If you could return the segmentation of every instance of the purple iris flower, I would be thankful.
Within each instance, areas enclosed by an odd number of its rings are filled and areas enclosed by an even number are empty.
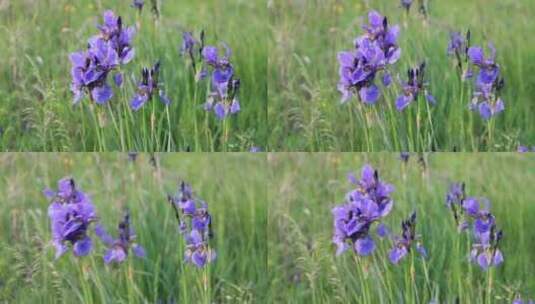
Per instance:
[[[141,258],[145,257],[145,251],[143,247],[135,242],[136,238],[135,232],[130,223],[130,215],[128,211],[126,211],[123,219],[118,226],[119,235],[118,239],[113,239],[113,237],[108,234],[104,227],[100,224],[96,226],[95,231],[98,236],[108,248],[103,258],[105,263],[108,264],[112,262],[121,263],[128,257],[130,248],[136,256]]]
[[[532,146],[531,149],[527,146],[519,145],[517,149],[518,152],[520,153],[535,152],[535,146]]]
[[[135,33],[135,27],[123,27],[121,16],[117,18],[112,11],[105,11],[103,15],[104,23],[97,26],[100,33],[90,38],[88,42],[88,48],[84,51],[75,52],[70,54],[70,60],[72,65],[71,72],[72,81],[71,84],[71,90],[74,95],[74,103],[78,103],[83,98],[85,94],[89,95],[91,100],[99,104],[104,104],[110,100],[113,96],[113,90],[107,83],[107,78],[111,71],[115,70],[121,65],[129,63],[133,58],[135,53],[131,43]],[[115,74],[114,79],[117,86],[122,86],[122,74]]]
[[[185,31],[183,34],[182,44],[180,50],[180,55],[189,57],[193,70],[196,81],[200,81],[207,77],[207,72],[206,67],[202,65],[203,61],[204,39],[204,31],[201,31],[199,41],[194,37],[192,32]],[[198,65],[200,65],[200,69],[197,69]]]
[[[352,173],[348,177],[349,181],[357,187],[346,195],[345,203],[337,206],[332,209],[334,230],[332,239],[337,248],[336,255],[339,255],[351,247],[358,254],[364,256],[371,254],[375,248],[375,244],[373,239],[369,234],[369,230],[374,222],[380,223],[381,219],[387,216],[393,208],[393,201],[390,196],[391,193],[394,189],[392,185],[383,182],[379,179],[378,172],[368,165],[366,165],[362,168],[360,181]],[[388,235],[388,228],[380,224],[377,229],[378,235],[382,237]]]
[[[503,232],[500,230],[498,231],[494,222],[493,221],[489,228],[484,232],[475,232],[476,241],[473,245],[470,255],[470,260],[476,263],[484,270],[486,270],[490,267],[495,266],[499,266],[504,260],[503,254],[498,247],[501,240],[503,236]]]
[[[403,84],[403,94],[397,98],[396,103],[396,107],[398,111],[402,111],[411,103],[417,99],[421,92],[424,94],[427,101],[428,102],[433,105],[436,104],[436,100],[427,90],[428,83],[424,82],[425,68],[426,66],[424,61],[418,68],[413,68],[408,70],[408,81]]]
[[[133,0],[132,4],[132,8],[133,7],[137,9],[141,12],[143,8],[144,4],[144,0]]]
[[[249,150],[249,152],[256,153],[263,152],[262,148],[257,146],[252,146]]]
[[[470,30],[467,30],[466,35],[463,36],[460,32],[450,32],[450,40],[448,44],[447,51],[448,55],[454,57],[458,71],[460,76],[463,81],[467,79],[472,78],[473,74],[472,68],[467,63],[469,59],[468,52],[470,45],[470,40],[471,34]],[[465,63],[465,66],[462,64]]]
[[[68,244],[72,244],[74,256],[85,256],[89,254],[92,248],[92,240],[87,234],[90,224],[96,220],[96,215],[93,204],[88,196],[76,187],[74,180],[69,177],[61,179],[58,183],[58,190],[56,191],[49,189],[44,190],[44,194],[51,202],[48,209],[48,214],[51,221],[52,238],[52,242],[56,250],[56,259],[62,256],[69,248]]]
[[[339,74],[340,78],[337,86],[342,95],[342,103],[346,102],[354,96],[357,95],[362,103],[373,104],[379,99],[380,91],[375,82],[375,78],[378,73],[382,72],[382,81],[385,86],[389,86],[391,82],[391,76],[388,70],[388,66],[397,62],[401,54],[401,50],[398,45],[397,41],[399,34],[399,26],[389,26],[387,19],[374,10],[368,13],[368,24],[362,25],[365,33],[355,39],[355,49],[338,53],[339,69]]]
[[[492,44],[489,44],[490,55],[486,57],[482,48],[477,46],[469,48],[467,53],[471,63],[480,69],[475,80],[475,89],[472,100],[469,108],[474,111],[478,111],[480,115],[483,119],[487,120],[503,111],[505,107],[503,101],[499,95],[505,84],[504,78],[500,76],[500,66],[495,62],[496,50]]]
[[[214,261],[216,257],[216,252],[209,247],[209,240],[213,235],[211,226],[212,222],[210,213],[208,211],[208,207],[206,203],[194,197],[191,186],[183,182],[179,186],[178,192],[175,196],[169,195],[168,198],[175,212],[179,225],[179,231],[184,237],[186,242],[185,261],[191,263],[200,268],[204,267],[208,263]]]
[[[416,221],[416,214],[414,211],[406,221],[402,221],[402,232],[401,236],[394,236],[394,247],[390,250],[389,255],[390,261],[394,264],[398,264],[410,251],[413,244],[416,244],[416,249],[423,258],[427,257],[427,251],[423,246],[420,241],[421,237],[415,233]]]
[[[159,80],[160,67],[160,63],[158,60],[153,67],[149,68],[142,68],[142,80],[138,84],[138,90],[136,94],[132,99],[130,103],[131,108],[135,111],[139,110],[146,102],[150,101],[156,92],[160,101],[167,106],[171,103],[171,101],[160,87],[162,84],[158,82]]]
[[[240,103],[238,97],[240,85],[240,80],[234,77],[234,69],[229,60],[231,55],[231,49],[226,45],[224,45],[225,51],[224,55],[220,56],[218,48],[211,46],[205,46],[202,50],[202,57],[205,64],[212,67],[211,82],[211,91],[208,96],[207,100],[204,105],[204,109],[207,111],[213,111],[218,119],[223,119],[232,114],[238,113],[241,109]]]

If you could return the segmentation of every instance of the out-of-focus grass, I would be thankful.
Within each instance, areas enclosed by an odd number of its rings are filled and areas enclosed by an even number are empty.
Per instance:
[[[0,182],[2,212],[0,216],[0,302],[25,303],[209,303],[261,303],[267,289],[267,217],[265,156],[238,154],[231,155],[175,154],[161,154],[156,156],[158,170],[151,165],[147,154],[140,155],[135,162],[129,162],[127,154],[0,154],[1,177]],[[127,262],[116,267],[106,267],[102,259],[104,247],[91,231],[95,246],[91,256],[76,259],[70,252],[58,260],[54,261],[54,249],[50,242],[50,224],[47,214],[48,203],[42,194],[43,187],[56,187],[57,179],[67,175],[74,177],[80,188],[90,194],[102,223],[114,234],[124,206],[130,209],[138,242],[146,248],[147,259],[128,258]],[[175,193],[180,178],[190,182],[196,194],[207,202],[213,219],[214,238],[210,244],[217,252],[217,260],[204,271],[183,262],[184,242],[178,231],[178,226],[167,200],[167,193]]]
[[[535,219],[535,209],[531,188],[535,182],[534,155],[490,154],[428,154],[424,156],[428,168],[424,170],[415,154],[405,166],[399,159],[399,154],[377,153],[373,154],[287,154],[270,154],[268,162],[271,183],[268,192],[272,206],[269,211],[268,266],[272,280],[271,302],[300,303],[431,303],[495,303],[510,303],[518,293],[524,298],[535,296],[535,261],[532,256],[535,251],[535,235],[530,225]],[[400,224],[413,210],[417,212],[417,232],[421,235],[430,258],[423,260],[416,255],[410,255],[396,267],[387,260],[387,251],[393,246],[390,240],[380,240],[372,227],[378,247],[372,256],[359,258],[350,250],[335,258],[335,248],[331,241],[333,224],[331,210],[337,204],[343,202],[345,194],[352,188],[346,178],[348,172],[360,173],[360,169],[366,162],[375,167],[383,180],[394,185],[394,208],[385,221],[394,233],[400,234]],[[505,263],[487,273],[468,261],[471,241],[471,234],[458,234],[452,215],[445,205],[445,196],[449,183],[455,181],[465,181],[468,195],[488,198],[497,222],[504,232],[502,247]],[[493,277],[489,284],[489,273]]]
[[[478,0],[427,1],[429,17],[426,24],[418,12],[416,2],[407,16],[397,0],[357,1],[324,0],[320,1],[270,1],[269,86],[268,119],[272,130],[269,141],[270,149],[276,151],[477,151],[514,151],[519,143],[530,144],[535,143],[535,106],[533,102],[535,77],[531,71],[535,68],[535,41],[529,38],[535,27],[532,17],[535,13],[535,2],[527,0],[488,1]],[[400,44],[403,56],[394,66],[395,73],[405,80],[407,69],[426,59],[429,91],[436,97],[438,104],[430,110],[433,129],[428,120],[425,102],[413,103],[401,114],[394,107],[395,98],[401,93],[397,75],[393,88],[382,90],[383,96],[375,106],[363,106],[355,99],[344,105],[339,104],[340,95],[336,88],[338,77],[337,52],[352,49],[354,38],[362,33],[361,25],[370,9],[377,10],[388,17],[389,23],[401,25]],[[493,42],[498,50],[497,61],[506,80],[506,87],[502,97],[505,101],[505,111],[495,118],[492,136],[488,134],[487,124],[477,114],[468,110],[471,93],[469,83],[461,85],[453,63],[446,53],[450,30],[465,32],[468,28],[472,34],[472,44],[486,47],[488,42]],[[416,133],[418,110],[420,114],[421,131]]]
[[[2,0],[0,4],[0,71],[0,149],[22,151],[116,151],[182,151],[186,150],[201,151],[247,151],[252,145],[265,147],[267,139],[267,40],[264,34],[267,30],[267,10],[264,1],[218,0],[196,1],[159,1],[161,18],[155,23],[148,0],[141,16],[130,5],[132,1],[97,0],[93,1],[72,1]],[[122,90],[116,90],[109,106],[91,106],[88,97],[77,106],[72,106],[69,53],[85,48],[89,37],[97,33],[95,25],[101,22],[102,11],[110,8],[123,18],[123,24],[128,26],[137,24],[141,26],[133,43],[137,53],[134,60],[124,67],[126,84]],[[196,93],[190,66],[179,53],[183,30],[194,31],[197,36],[203,28],[206,33],[206,43],[220,46],[225,41],[233,51],[231,59],[237,76],[241,79],[240,98],[243,111],[228,120],[228,140],[222,137],[223,125],[212,113],[205,113],[202,106],[206,98],[207,81],[198,84]],[[149,66],[161,59],[164,87],[172,101],[169,111],[169,121],[163,104],[155,99],[137,113],[130,113],[128,105],[135,92],[133,76],[139,81],[142,67]]]

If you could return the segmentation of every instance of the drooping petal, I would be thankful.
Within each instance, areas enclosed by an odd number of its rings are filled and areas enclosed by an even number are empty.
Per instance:
[[[408,96],[406,95],[402,95],[398,97],[396,101],[396,107],[398,111],[401,111],[405,109],[412,101],[413,100],[412,95]]]
[[[132,99],[130,103],[130,107],[135,111],[139,110],[148,100],[148,96],[144,94],[136,94]]]
[[[234,98],[231,105],[230,112],[232,114],[234,114],[240,111],[241,107],[240,108],[240,104],[237,98]]]
[[[85,238],[74,243],[73,252],[76,256],[85,256],[89,254],[92,248],[92,242],[90,238],[86,236]]]
[[[217,118],[221,120],[225,118],[226,117],[226,113],[225,108],[223,104],[224,103],[219,102],[215,104],[214,109],[214,113],[215,113]]]
[[[395,246],[389,253],[389,260],[394,264],[398,264],[401,259],[406,256],[407,252],[407,249],[404,247],[406,246]]]
[[[91,93],[93,100],[98,104],[104,104],[110,100],[113,96],[113,92],[110,86],[106,84],[102,85],[104,86],[94,88]]]
[[[144,258],[146,255],[146,253],[144,249],[141,245],[137,244],[133,244],[132,247],[132,249],[134,253],[137,257]]]
[[[368,236],[366,237],[357,239],[354,246],[357,253],[362,256],[366,256],[371,254],[374,250],[375,248],[375,244],[373,240],[373,239]]]
[[[121,87],[123,83],[123,74],[121,73],[116,73],[114,76],[114,81],[116,85],[116,86]]]
[[[484,58],[483,49],[480,47],[470,47],[467,54],[469,58],[473,64],[478,65],[482,64]]]
[[[375,104],[375,103],[378,99],[380,95],[380,93],[378,87],[373,84],[369,85],[371,86],[361,88],[359,92],[362,101],[367,104]]]

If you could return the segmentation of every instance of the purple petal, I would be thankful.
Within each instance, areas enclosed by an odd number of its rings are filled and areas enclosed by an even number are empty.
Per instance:
[[[205,46],[202,51],[202,55],[204,60],[209,64],[213,65],[217,64],[218,58],[218,50],[216,47],[212,46]]]
[[[114,84],[115,82],[116,86],[121,87],[123,83],[123,74],[121,73],[116,73],[113,78],[114,80]]]
[[[482,63],[483,62],[484,56],[483,51],[481,47],[470,47],[468,51],[468,56],[472,62],[473,64],[478,65]]]
[[[85,256],[89,254],[92,248],[92,242],[90,238],[86,236],[84,239],[77,241],[74,245],[73,249],[73,253],[77,256]]]
[[[368,235],[367,237],[361,238],[356,241],[354,246],[357,253],[362,256],[366,256],[370,254],[374,251],[375,247],[374,241]]]
[[[396,107],[398,111],[401,111],[407,107],[412,101],[413,100],[412,95],[408,96],[406,95],[402,95],[398,97],[396,101]]]
[[[140,109],[148,100],[148,96],[146,95],[136,94],[132,99],[130,103],[132,110],[136,111]]]
[[[102,85],[104,86],[94,88],[91,93],[93,100],[98,104],[104,104],[108,101],[113,97],[113,92],[110,86],[106,84]]]
[[[407,255],[407,249],[403,246],[399,246],[401,247],[395,246],[389,253],[389,260],[394,264],[398,264],[401,259]]]
[[[378,236],[383,238],[384,237],[388,236],[390,234],[390,230],[389,229],[385,224],[381,223],[377,226],[377,232]]]
[[[234,98],[231,105],[230,112],[230,113],[234,114],[240,111],[241,108],[238,99]]]
[[[146,255],[144,248],[140,245],[136,244],[133,244],[132,249],[134,253],[137,257],[144,258]]]
[[[134,58],[135,54],[135,50],[134,48],[130,48],[126,50],[121,54],[121,62],[122,64],[126,64],[128,63]]]
[[[373,84],[369,85],[371,86],[361,88],[360,92],[359,90],[359,94],[360,96],[362,101],[367,104],[373,104],[378,100],[380,93],[378,87]]]
[[[492,116],[492,110],[488,102],[485,101],[485,102],[480,103],[478,108],[480,116],[484,119],[487,120]]]
[[[388,87],[391,84],[392,80],[392,75],[391,77],[390,73],[386,72],[383,75],[382,80],[383,84]]]
[[[343,51],[345,52],[339,52],[337,57],[339,62],[342,67],[353,67],[353,66],[355,62],[355,56],[353,52],[347,52]]]
[[[219,102],[215,104],[214,109],[214,113],[215,113],[217,118],[220,119],[224,119],[226,116],[225,108],[223,104],[220,102]]]
[[[436,105],[436,101],[434,97],[430,94],[426,94],[426,99],[430,104],[435,105]]]

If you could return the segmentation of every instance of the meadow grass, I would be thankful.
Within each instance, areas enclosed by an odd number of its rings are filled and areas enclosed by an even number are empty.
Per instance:
[[[515,151],[519,143],[531,145],[535,142],[534,104],[535,80],[531,72],[535,67],[535,41],[529,38],[534,29],[535,2],[527,0],[510,0],[500,1],[474,0],[428,1],[428,21],[419,14],[416,0],[408,15],[400,6],[400,1],[390,0],[364,1],[313,0],[309,1],[288,1],[270,0],[269,87],[268,120],[270,124],[269,147],[273,151]],[[401,28],[399,43],[402,50],[401,59],[394,66],[394,87],[382,90],[383,95],[375,106],[365,106],[355,98],[346,104],[340,104],[341,94],[337,91],[338,73],[337,52],[352,49],[354,39],[362,33],[361,25],[365,20],[368,11],[374,9],[388,17],[389,24],[399,24]],[[506,110],[487,123],[480,118],[479,114],[468,110],[473,84],[461,82],[452,59],[446,53],[450,31],[464,32],[471,30],[472,44],[486,47],[488,42],[493,42],[498,50],[497,59],[506,83],[503,95]],[[401,91],[400,80],[406,81],[406,70],[417,65],[424,60],[427,64],[427,77],[430,92],[437,99],[437,106],[431,107],[422,99],[412,104],[401,114],[396,109],[394,103]]]
[[[525,299],[533,298],[535,265],[535,241],[530,225],[535,219],[535,206],[529,189],[535,181],[534,159],[532,155],[494,154],[437,153],[422,155],[427,165],[425,169],[414,153],[406,165],[399,160],[399,154],[389,153],[356,154],[342,153],[293,154],[278,153],[270,155],[268,162],[270,172],[269,199],[272,203],[268,220],[269,230],[268,263],[272,280],[269,302],[278,303],[509,303],[519,294]],[[349,172],[360,174],[360,168],[367,163],[378,169],[382,180],[394,185],[394,208],[385,220],[392,232],[399,235],[401,231],[401,222],[413,211],[417,212],[417,233],[422,235],[423,244],[427,248],[429,259],[423,259],[413,252],[397,266],[390,263],[386,255],[393,245],[390,240],[378,238],[372,228],[378,246],[372,256],[358,257],[351,249],[335,258],[335,247],[331,242],[333,223],[331,209],[344,201],[345,194],[353,188],[346,177]],[[506,261],[501,266],[486,272],[468,261],[472,238],[470,233],[458,234],[451,212],[445,205],[445,195],[451,182],[465,181],[468,195],[488,198],[499,227],[505,232],[501,247]]]
[[[267,216],[265,155],[239,154],[228,155],[218,154],[156,154],[157,169],[150,164],[150,154],[139,155],[135,162],[129,161],[126,154],[111,153],[87,154],[38,154],[0,154],[2,206],[4,211],[0,216],[0,302],[6,303],[262,303],[268,287],[267,275]],[[51,245],[50,224],[47,214],[48,202],[42,193],[44,187],[56,188],[57,179],[71,175],[82,190],[91,195],[102,224],[115,236],[117,224],[121,218],[124,206],[130,209],[133,226],[137,234],[137,240],[146,250],[147,256],[144,260],[131,256],[119,266],[105,266],[102,258],[105,248],[91,231],[95,245],[92,255],[76,259],[70,251],[58,260],[54,260],[55,248]],[[217,260],[203,269],[185,263],[183,257],[185,245],[172,210],[167,201],[167,193],[174,194],[181,179],[191,183],[196,195],[208,202],[213,221],[214,237],[209,243],[217,252]]]
[[[130,6],[132,1],[95,0],[91,1],[69,1],[5,0],[0,5],[0,39],[3,43],[0,54],[0,150],[8,151],[247,151],[252,146],[266,147],[267,137],[267,22],[267,10],[264,1],[217,0],[195,1],[159,1],[160,18],[155,20],[148,0],[141,14]],[[97,33],[95,25],[102,22],[102,12],[107,9],[115,11],[127,26],[136,25],[140,27],[133,43],[136,53],[133,61],[123,67],[126,83],[122,89],[116,89],[113,99],[105,106],[94,105],[87,97],[74,107],[72,101],[69,53],[85,49],[88,38]],[[242,111],[222,122],[203,109],[209,87],[209,81],[195,83],[190,64],[179,52],[183,31],[194,31],[197,37],[202,29],[206,34],[206,44],[221,46],[224,41],[234,51],[231,59],[237,76],[241,79],[240,98]],[[161,77],[172,104],[167,108],[157,100],[150,101],[139,112],[132,112],[128,105],[135,92],[135,84],[140,80],[142,67],[151,67],[157,60],[161,61]]]

